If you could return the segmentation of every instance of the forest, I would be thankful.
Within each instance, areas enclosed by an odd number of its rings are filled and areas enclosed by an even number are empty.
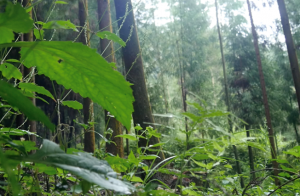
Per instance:
[[[99,0],[0,0],[0,195],[6,196],[29,195],[37,196],[48,195],[96,195],[171,196],[175,195],[224,196],[238,195],[243,196],[300,196],[300,115],[300,73],[298,59],[300,52],[300,13],[297,8],[300,0]]]

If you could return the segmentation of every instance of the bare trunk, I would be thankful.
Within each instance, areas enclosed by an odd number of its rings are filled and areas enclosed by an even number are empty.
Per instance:
[[[300,74],[298,60],[296,51],[291,32],[288,15],[287,12],[284,0],[277,0],[278,5],[280,13],[282,25],[286,41],[287,48],[289,57],[290,64],[294,82],[296,93],[298,104],[298,108],[300,112]]]
[[[122,49],[125,67],[126,73],[126,79],[132,84],[133,93],[135,100],[133,104],[134,108],[133,116],[134,124],[139,124],[144,130],[147,126],[147,123],[154,123],[154,121],[148,96],[146,86],[144,72],[143,64],[141,56],[141,52],[137,32],[137,30],[133,13],[131,0],[114,0],[115,4],[117,18],[119,27],[121,27],[120,32],[120,36],[125,42],[128,38],[130,40],[126,43],[126,47]],[[139,147],[144,147],[147,145],[147,141],[144,139],[139,139]],[[159,139],[152,137],[149,142],[149,144],[154,144],[159,143]],[[162,152],[158,155],[164,160],[164,154]],[[126,17],[123,23],[124,17]],[[128,10],[128,13],[125,12]]]
[[[186,104],[187,97],[186,93],[187,91],[185,87],[185,76],[184,63],[180,60],[179,60],[180,62],[181,86],[182,93],[183,109],[184,112],[187,112],[187,102]],[[182,22],[182,10],[181,1],[179,1],[180,7],[180,34],[181,40],[184,36]],[[189,118],[185,117],[185,129],[186,133],[187,151],[189,148],[189,142],[188,125],[188,119]],[[184,48],[182,44],[181,49],[181,56],[179,52],[178,42],[177,41],[178,53],[178,58],[182,59],[183,57],[184,52]]]
[[[107,111],[105,111],[105,121],[108,129],[111,128],[113,132],[110,140],[114,142],[108,143],[106,143],[106,151],[115,155],[119,155],[120,157],[124,157],[124,155],[123,138],[119,137],[114,137],[117,135],[121,135],[122,133],[122,127],[121,123],[114,118],[109,116]],[[111,18],[110,9],[110,0],[98,0],[98,14],[99,28],[100,30],[112,32]],[[100,47],[101,55],[110,63],[115,61],[114,51],[113,44],[114,43],[109,40],[105,39],[101,39],[100,42]]]
[[[297,126],[295,122],[293,122],[294,131],[295,131],[296,138],[298,145],[300,144],[300,140],[298,131]]]
[[[230,103],[228,89],[227,78],[226,71],[225,60],[223,50],[223,44],[222,39],[219,22],[218,13],[218,5],[217,0],[215,0],[216,14],[217,24],[219,40],[221,56],[222,58],[222,63],[223,71],[224,83],[225,97],[227,109],[230,113],[231,108],[230,107]],[[235,145],[233,145],[233,150],[236,162],[237,173],[240,175],[242,174],[242,172],[239,160],[237,149]],[[228,116],[229,131],[232,132],[232,126],[231,119],[231,115]],[[245,186],[243,177],[241,176],[240,179],[240,183],[242,188],[246,187]]]
[[[27,82],[34,83],[35,83],[35,76],[34,67],[30,68],[28,68],[24,67],[24,76],[30,75],[32,77],[28,77],[30,80]],[[29,127],[29,131],[35,133],[36,133],[36,121],[34,121],[28,120],[25,125],[26,129],[27,128]],[[23,35],[23,41],[33,41],[33,33],[31,30],[30,32]],[[36,142],[36,136],[34,135],[30,135],[29,137],[30,141]],[[28,6],[30,5],[30,1],[28,0],[24,0],[23,3],[23,5]],[[31,98],[31,100],[34,106],[36,106],[36,100],[35,98]],[[32,9],[29,13],[29,14],[32,19]],[[34,153],[35,151],[31,152]]]
[[[95,149],[95,140],[94,125],[93,125],[87,130],[83,130],[85,131],[84,136],[84,151],[93,153]],[[83,107],[84,123],[87,124],[94,121],[93,103],[91,99],[89,98],[84,98],[83,101]],[[79,18],[81,29],[85,27],[87,29],[89,27],[87,18],[88,14],[88,1],[86,0],[79,0]],[[89,39],[90,39],[88,31],[86,30],[83,30],[80,35],[80,41],[84,44],[89,46]]]
[[[274,170],[275,180],[275,184],[280,186],[280,182],[278,178],[277,179],[278,173],[278,164],[275,160],[277,156],[276,153],[274,134],[272,126],[270,112],[269,107],[267,94],[265,84],[260,54],[259,50],[258,39],[253,20],[252,15],[251,8],[249,0],[247,0],[248,7],[251,24],[255,50],[258,66],[259,75],[261,86],[265,111],[266,118],[267,122],[268,131],[271,148],[271,155],[273,160],[272,163]]]
[[[255,178],[255,174],[254,170],[255,172],[254,161],[253,150],[251,146],[248,146],[249,161],[250,167],[250,172],[252,172],[251,175],[251,180],[254,180]],[[246,131],[247,137],[250,137],[250,131]]]

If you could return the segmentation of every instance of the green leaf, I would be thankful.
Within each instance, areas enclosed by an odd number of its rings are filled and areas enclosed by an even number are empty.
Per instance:
[[[297,173],[299,172],[297,170],[292,168],[286,167],[282,164],[280,166],[283,170],[291,172],[296,174]]]
[[[150,182],[146,184],[145,189],[144,187],[145,192],[150,192],[148,191],[156,190],[158,186],[158,184],[153,182]]]
[[[192,159],[194,163],[196,163],[198,166],[206,168],[208,166],[206,164],[196,161],[193,159]]]
[[[232,169],[232,166],[228,164],[223,166],[230,169]]]
[[[14,41],[14,33],[9,29],[5,27],[0,26],[0,34],[1,32],[0,40],[0,44],[5,43],[11,43],[12,41],[13,39]]]
[[[96,35],[102,39],[106,39],[111,40],[119,44],[124,47],[126,46],[126,43],[119,37],[115,34],[108,31],[103,31],[101,32],[97,32]]]
[[[11,162],[4,154],[2,150],[2,148],[0,148],[0,164],[2,169],[3,167],[3,171],[8,175],[7,180],[11,185],[13,187],[12,190],[12,195],[19,195],[20,189],[21,188],[18,182],[18,180],[14,172],[14,168],[15,169],[13,164],[11,164]],[[1,136],[0,138],[1,140]]]
[[[289,162],[287,160],[283,159],[270,159],[270,161],[277,161],[277,162],[282,164],[285,163],[289,164]]]
[[[34,120],[39,121],[45,124],[49,129],[54,130],[55,130],[55,127],[41,109],[38,108],[34,106],[30,100],[26,97],[18,90],[9,84],[1,80],[0,81],[0,96],[4,99],[12,106],[17,108],[27,116],[30,120]]]
[[[48,140],[43,140],[42,148],[35,153],[37,154],[30,155],[26,157],[22,157],[16,156],[11,158],[21,159],[25,161],[40,163],[63,169],[68,171],[80,177],[90,183],[96,184],[103,188],[107,189],[114,190],[121,193],[129,194],[131,189],[133,189],[131,185],[125,183],[117,179],[117,175],[111,168],[106,161],[100,160],[94,157],[87,153],[79,153],[75,155],[66,154],[57,144]]]
[[[34,166],[35,169],[38,169],[38,172],[44,173],[50,175],[52,175],[57,174],[57,170],[55,168],[48,166],[44,164],[40,164],[36,163]]]
[[[131,115],[133,111],[133,107],[132,103],[134,100],[130,86],[131,84],[127,82],[120,73],[112,69],[105,59],[94,50],[80,43],[65,42],[59,41],[60,42],[53,41],[49,42],[41,41],[39,42],[20,42],[9,44],[4,44],[0,45],[0,48],[9,46],[22,47],[21,52],[21,59],[26,67],[37,66],[38,72],[39,74],[43,74],[63,85],[67,89],[72,89],[74,92],[79,93],[84,97],[88,97],[108,111],[129,130],[131,125]]]
[[[155,155],[144,155],[146,156],[143,155],[138,158],[141,160],[153,160],[157,158],[159,158],[159,156]]]
[[[1,71],[3,76],[9,80],[9,79],[14,78],[21,80],[22,80],[22,74],[18,68],[17,68],[13,65],[9,63],[2,63],[4,64],[0,65],[0,71]]]
[[[137,139],[135,135],[125,134],[122,135],[118,135],[114,137],[119,137],[131,140],[136,141]]]
[[[294,148],[287,150],[289,151],[283,151],[283,153],[288,154],[290,154],[294,156],[299,158],[300,156],[300,146],[297,146],[293,147]]]
[[[91,187],[91,183],[88,182],[84,180],[83,179],[80,183],[83,195],[84,194],[86,194],[89,190]]]
[[[252,142],[248,141],[247,142],[246,141],[247,145],[261,150],[265,152],[267,152],[264,147],[260,144],[256,142]]]
[[[54,100],[55,100],[52,94],[47,90],[44,87],[40,86],[39,86],[33,83],[20,83],[19,85],[19,89],[20,88],[25,91],[31,92],[35,92],[40,94],[45,95],[49,97]]]
[[[282,172],[278,174],[279,176],[284,177],[288,177],[289,179],[290,176],[291,175],[285,172]]]
[[[55,4],[69,4],[67,2],[63,1],[56,1]]]
[[[6,5],[6,9],[4,13],[0,13],[0,27],[4,27],[10,30],[18,33],[21,32],[26,33],[30,31],[33,25],[33,22],[28,13],[26,13],[26,10],[18,3],[15,5],[12,3],[8,1],[5,1]],[[1,35],[2,37],[2,33],[1,31]]]
[[[184,115],[192,120],[192,121],[197,122],[199,122],[197,121],[201,122],[203,121],[202,119],[202,118],[198,116],[188,112],[184,112],[186,113],[181,113]],[[201,120],[202,120],[202,121],[198,121]]]
[[[135,127],[134,127],[136,131],[139,131],[143,129],[138,123]]]
[[[8,59],[4,61],[9,62],[21,63],[20,62],[20,61],[16,59]]]
[[[151,148],[158,147],[164,145],[166,143],[156,143],[158,144],[150,145],[148,146]]]
[[[154,190],[150,191],[146,193],[142,193],[139,195],[144,196],[152,195],[159,196],[178,196],[177,194],[165,191],[166,190]]]
[[[133,182],[143,182],[143,181],[140,177],[134,176],[131,177],[127,175],[126,176],[125,178],[130,181]]]
[[[41,40],[43,40],[44,34],[44,30],[40,29],[42,30],[36,29],[34,29],[34,37],[35,35],[36,39]]]
[[[47,22],[47,23],[43,25],[43,29],[72,29],[74,31],[78,32],[77,27],[76,29],[76,25],[74,25],[74,24],[69,21],[71,20],[66,20],[68,21],[53,21]]]
[[[61,103],[65,106],[72,108],[76,110],[79,110],[83,108],[83,105],[77,101],[64,101]]]
[[[12,141],[16,144],[24,147],[26,152],[30,152],[30,151],[38,149],[36,146],[35,142],[31,141],[26,141],[14,140]]]
[[[12,135],[21,136],[26,134],[30,135],[34,135],[38,137],[41,137],[36,134],[32,132],[25,130],[16,129],[12,128],[1,128],[0,131],[0,133],[4,133],[8,135]]]
[[[214,165],[213,162],[211,162],[206,165],[206,169],[210,170],[210,168],[211,170]]]

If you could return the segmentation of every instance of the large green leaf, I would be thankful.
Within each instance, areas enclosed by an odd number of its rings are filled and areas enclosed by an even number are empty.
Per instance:
[[[4,13],[0,13],[0,27],[4,27],[12,31],[26,33],[30,31],[33,25],[33,22],[28,13],[27,14],[25,10],[18,2],[15,6],[12,2],[6,1],[6,9]],[[2,32],[1,35],[2,37]]]
[[[23,90],[30,92],[34,92],[45,95],[49,97],[54,100],[55,100],[52,94],[47,90],[44,87],[40,86],[39,86],[33,83],[21,83],[19,84],[19,88],[21,88]]]
[[[15,78],[21,80],[22,78],[22,74],[18,68],[17,68],[13,65],[9,63],[2,63],[4,64],[0,65],[0,71],[1,71],[3,76],[8,79]]]
[[[30,120],[34,120],[42,122],[49,128],[54,131],[55,127],[41,109],[35,107],[29,99],[23,95],[20,91],[9,84],[1,80],[0,81],[0,94],[1,98],[5,100],[12,106],[17,108],[27,116]]]
[[[13,39],[14,41],[14,33],[9,29],[5,27],[0,26],[0,35],[1,33],[0,40],[0,44],[5,43],[11,43],[12,41]]]
[[[20,42],[9,44],[2,44],[0,47],[10,47],[8,46],[22,47],[21,52],[21,59],[26,67],[37,66],[38,72],[39,74],[43,74],[63,85],[68,89],[72,89],[74,92],[79,93],[84,97],[88,97],[100,105],[114,115],[116,119],[122,123],[127,129],[130,129],[131,121],[131,115],[133,111],[133,107],[132,103],[134,100],[130,86],[131,84],[127,82],[119,72],[113,70],[104,58],[97,54],[96,50],[90,48],[80,43],[64,42],[47,42],[42,41],[38,42]]]
[[[69,22],[71,21],[69,20],[65,21],[52,21],[48,22],[43,25],[43,29],[72,29],[74,31],[78,32],[77,28],[76,27],[73,23]]]
[[[91,183],[97,184],[103,188],[108,189],[127,194],[129,194],[133,188],[131,185],[125,183],[118,179],[116,174],[108,164],[106,161],[98,159],[94,157],[87,153],[70,154],[66,154],[57,144],[48,140],[43,140],[42,148],[35,153],[37,154],[30,155],[26,157],[14,157],[14,158],[32,162],[45,164],[47,165],[57,167],[69,171],[74,174]]]

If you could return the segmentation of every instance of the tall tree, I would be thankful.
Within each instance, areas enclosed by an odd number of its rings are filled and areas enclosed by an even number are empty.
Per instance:
[[[78,6],[79,10],[79,14],[80,28],[81,26],[80,33],[81,31],[80,38],[80,42],[81,42],[86,45],[90,45],[89,42],[90,37],[87,29],[89,28],[88,17],[88,1],[86,0],[79,0],[79,4]],[[84,151],[89,152],[94,152],[95,148],[95,140],[94,125],[91,125],[89,129],[88,130],[84,130]],[[83,101],[83,108],[84,122],[85,124],[89,124],[89,122],[93,122],[94,115],[93,112],[93,103],[91,99],[89,98],[84,98]]]
[[[113,132],[111,138],[112,142],[106,144],[106,151],[115,155],[119,155],[120,157],[124,157],[124,155],[123,138],[114,136],[122,134],[122,126],[120,122],[118,121],[113,117],[112,118],[106,110],[105,113],[105,121],[108,129],[112,129]],[[98,0],[98,12],[99,28],[100,30],[112,32],[111,16],[110,11],[110,0]],[[100,42],[100,50],[103,57],[109,62],[115,62],[115,60],[113,44],[110,40],[106,39],[101,39]]]
[[[277,156],[276,153],[274,134],[274,132],[272,126],[270,111],[269,107],[268,100],[265,83],[264,76],[262,68],[262,64],[260,54],[258,42],[258,38],[256,30],[254,25],[251,8],[250,2],[251,1],[247,0],[249,15],[251,23],[252,33],[253,38],[254,42],[254,46],[256,54],[257,61],[259,74],[260,82],[262,91],[264,108],[265,110],[265,114],[267,122],[267,125],[271,150],[272,159],[273,159],[272,163],[274,170],[274,175],[276,176],[275,180],[275,184],[279,186],[280,182],[278,178],[277,179],[278,173],[278,164],[276,160],[275,160]]]
[[[289,19],[286,8],[285,1],[283,0],[277,0],[278,5],[280,13],[282,25],[286,41],[287,48],[289,57],[290,64],[294,82],[297,98],[298,104],[298,108],[300,112],[300,76],[299,65],[296,51],[292,35],[290,26]]]
[[[145,80],[143,62],[141,56],[141,52],[133,11],[131,0],[114,0],[115,4],[116,14],[120,31],[120,37],[124,40],[128,40],[125,47],[122,50],[126,73],[127,80],[133,84],[132,87],[135,100],[133,104],[134,107],[133,118],[135,124],[139,124],[141,127],[145,129],[147,125],[146,123],[154,124],[150,103],[148,97]],[[145,147],[147,143],[145,139],[139,139],[139,146]],[[154,144],[159,142],[158,138],[152,137],[150,140],[149,144]],[[164,155],[161,151],[160,156],[164,160]],[[128,11],[126,14],[126,10]]]
[[[27,76],[28,80],[28,81],[26,82],[35,83],[35,69],[34,67],[28,68],[27,69],[24,65],[23,67],[23,71],[24,77]],[[28,120],[25,125],[26,128],[29,127],[29,131],[32,132],[36,133],[36,125],[37,127],[36,121]],[[33,33],[31,30],[30,32],[23,35],[23,41],[33,41]],[[30,0],[24,0],[23,3],[24,6],[30,6],[31,2]],[[30,135],[30,140],[36,142],[36,136],[34,135]],[[36,101],[35,97],[32,97],[31,100],[34,106],[35,104],[36,106]],[[32,10],[31,11],[30,9],[29,14],[32,19]]]
[[[218,4],[217,0],[215,0],[216,15],[217,25],[219,40],[220,48],[222,63],[223,71],[224,83],[225,97],[227,109],[230,113],[231,109],[230,106],[230,102],[228,90],[228,86],[227,79],[225,61],[223,49],[223,45],[221,32],[219,23],[218,8]],[[234,145],[232,145],[236,162],[237,172],[240,176],[242,173],[242,172],[240,164],[236,146]],[[231,115],[228,116],[229,131],[232,132],[232,128]],[[240,183],[242,188],[246,187],[245,186],[243,177],[241,175],[240,179]]]

